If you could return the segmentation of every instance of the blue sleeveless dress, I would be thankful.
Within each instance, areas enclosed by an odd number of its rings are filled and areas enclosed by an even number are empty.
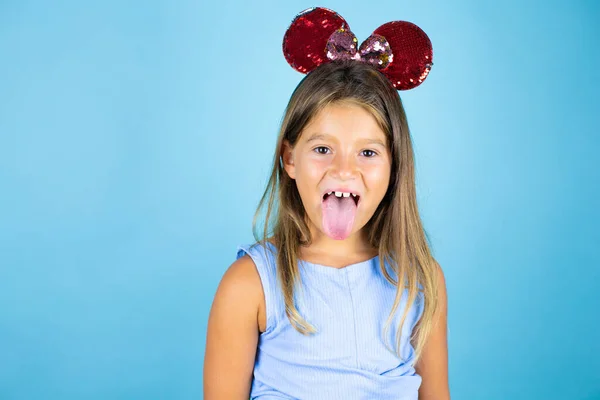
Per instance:
[[[260,276],[265,297],[266,311],[266,329],[259,337],[251,390],[251,399],[271,400],[278,399],[324,400],[347,399],[417,400],[422,377],[413,368],[414,350],[409,340],[412,330],[423,313],[423,299],[421,291],[410,309],[402,329],[401,351],[404,361],[386,348],[382,338],[383,330],[395,298],[396,288],[386,280],[379,268],[379,256],[340,269],[298,260],[302,286],[294,293],[299,314],[317,329],[317,333],[305,336],[294,329],[287,317],[282,293],[277,283],[276,266],[276,246],[267,242],[267,248],[258,243],[237,246],[237,259],[247,254],[252,258]],[[386,337],[388,347],[396,348],[396,334],[408,293],[406,288]]]

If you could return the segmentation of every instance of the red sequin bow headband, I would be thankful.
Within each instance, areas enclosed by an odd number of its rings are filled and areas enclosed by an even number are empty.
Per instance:
[[[433,54],[431,42],[426,33],[414,24],[406,21],[394,21],[386,23],[377,28],[359,47],[357,39],[350,30],[346,21],[334,11],[320,7],[313,7],[299,13],[288,27],[283,40],[283,52],[288,63],[299,72],[308,73],[323,63],[339,59],[364,62],[374,66],[388,78],[397,90],[408,90],[420,85],[426,78],[433,64]]]

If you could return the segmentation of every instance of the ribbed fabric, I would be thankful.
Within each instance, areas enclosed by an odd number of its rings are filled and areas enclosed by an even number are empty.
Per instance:
[[[412,306],[402,329],[401,352],[405,362],[386,348],[382,338],[384,326],[394,301],[396,288],[385,279],[380,269],[378,257],[339,269],[299,260],[302,289],[295,292],[296,303],[300,314],[316,327],[317,333],[305,336],[296,331],[286,316],[283,298],[276,276],[276,247],[269,242],[266,249],[258,243],[237,246],[237,259],[248,253],[256,265],[265,295],[267,324],[266,332],[260,333],[251,389],[251,399],[287,399],[318,400],[353,399],[418,400],[418,389],[422,380],[413,367],[414,350],[409,340],[413,328],[423,313],[422,292]],[[396,348],[395,335],[409,291],[405,290],[386,339],[389,347]]]

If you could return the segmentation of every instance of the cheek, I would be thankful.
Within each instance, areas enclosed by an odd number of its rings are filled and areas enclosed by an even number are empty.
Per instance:
[[[363,175],[366,181],[366,183],[373,192],[384,194],[387,190],[388,184],[389,184],[391,169],[389,165],[380,165],[372,166],[363,170]]]
[[[377,178],[381,178],[387,176],[389,176],[391,167],[388,161],[382,159],[377,160],[373,160],[370,162],[365,162],[362,166],[362,170],[365,175],[370,177]]]
[[[384,178],[389,178],[390,174],[390,169],[384,166],[377,166],[375,167],[366,169],[365,172],[366,176],[371,180],[383,181],[383,183],[387,183],[387,180],[384,180]]]
[[[298,173],[303,177],[308,180],[319,179],[327,168],[330,162],[322,158],[314,158],[308,157],[302,160],[298,166],[299,170]]]
[[[303,158],[296,162],[296,184],[301,197],[306,206],[308,206],[307,202],[312,204],[312,199],[315,198],[317,192],[319,183],[322,180],[324,172],[327,168],[327,163],[322,160],[316,160],[308,158]]]

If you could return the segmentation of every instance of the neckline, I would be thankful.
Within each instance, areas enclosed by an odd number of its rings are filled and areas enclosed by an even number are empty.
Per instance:
[[[379,259],[379,255],[375,255],[369,259],[358,262],[339,268],[335,267],[311,262],[298,258],[298,263],[309,267],[314,270],[318,270],[325,271],[329,273],[338,274],[343,273],[339,271],[347,270],[349,271],[360,267],[366,265],[371,265]],[[269,241],[266,242],[274,251],[278,251],[275,245]]]
[[[310,262],[302,259],[298,259],[298,262],[313,268],[316,269],[328,271],[332,271],[332,273],[342,273],[336,271],[350,270],[358,268],[364,265],[373,265],[371,264],[379,259],[379,255],[378,255],[366,260],[350,264],[340,268],[327,265],[319,264]]]

